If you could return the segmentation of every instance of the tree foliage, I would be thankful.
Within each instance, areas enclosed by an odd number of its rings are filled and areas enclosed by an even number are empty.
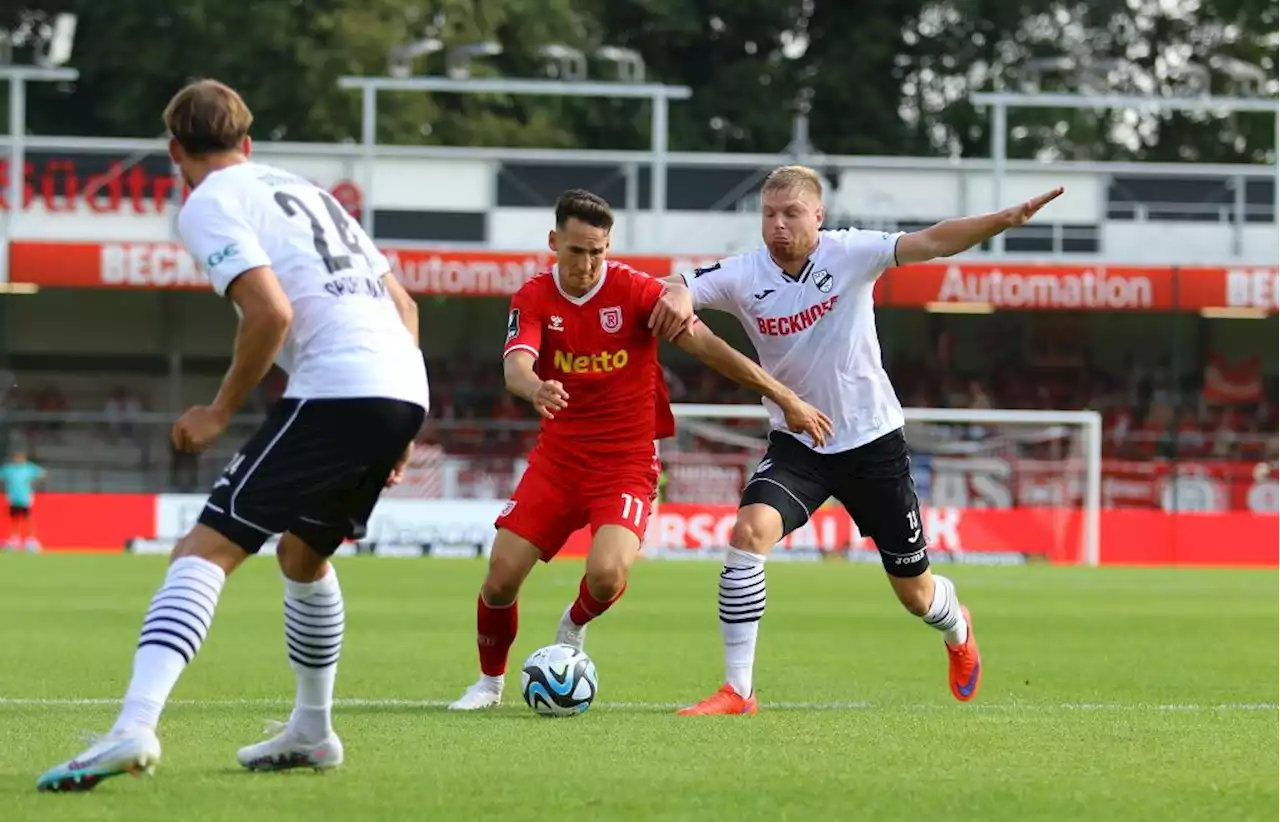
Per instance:
[[[0,7],[0,30],[12,31],[69,10],[80,17],[73,59],[81,80],[60,88],[37,83],[29,89],[31,129],[46,134],[145,136],[160,133],[159,113],[171,94],[191,77],[214,76],[242,89],[256,114],[256,138],[338,142],[359,137],[359,94],[337,88],[342,74],[385,74],[389,52],[397,46],[430,38],[448,46],[486,41],[500,43],[502,53],[475,62],[473,75],[548,76],[545,46],[569,46],[592,56],[602,44],[633,49],[644,58],[647,81],[690,85],[694,98],[671,105],[671,145],[673,149],[777,152],[789,145],[795,112],[809,110],[812,143],[824,153],[986,155],[989,139],[987,116],[967,100],[973,90],[1091,90],[1146,94],[1235,93],[1252,65],[1262,72],[1264,90],[1275,95],[1277,6],[1273,0],[921,0],[385,0],[256,0],[252,2],[144,0],[25,0]],[[383,93],[379,97],[379,139],[383,142],[644,149],[649,141],[649,107],[641,101]],[[1014,157],[1228,161],[1264,161],[1274,145],[1274,115],[1162,114],[1107,111],[1013,110],[1008,148]],[[418,57],[412,67],[417,74],[444,74],[444,50]],[[591,79],[613,79],[613,68],[593,58]]]

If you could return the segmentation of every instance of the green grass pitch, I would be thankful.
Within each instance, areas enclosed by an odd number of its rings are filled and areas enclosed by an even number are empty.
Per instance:
[[[115,778],[82,795],[37,795],[34,780],[45,767],[79,752],[85,734],[107,730],[127,682],[140,617],[163,572],[162,557],[0,556],[0,799],[2,820],[164,820],[360,820],[739,820],[1276,820],[1277,808],[1277,576],[1276,572],[947,567],[975,620],[986,672],[978,700],[962,706],[948,694],[941,638],[898,607],[878,567],[842,564],[772,564],[756,675],[763,708],[757,717],[676,718],[672,708],[708,695],[722,680],[714,563],[641,563],[622,602],[590,630],[587,647],[600,670],[600,700],[586,715],[561,721],[535,717],[510,685],[502,710],[453,716],[441,707],[475,678],[474,601],[484,566],[474,561],[353,558],[337,560],[347,601],[348,632],[339,675],[336,726],[346,745],[347,764],[333,773],[247,774],[234,763],[236,748],[260,739],[265,719],[286,719],[294,685],[284,656],[279,578],[271,558],[254,559],[229,581],[209,640],[179,685],[160,727],[165,757],[154,779]],[[558,615],[575,592],[582,565],[560,562],[536,570],[523,596],[515,663],[551,638]]]

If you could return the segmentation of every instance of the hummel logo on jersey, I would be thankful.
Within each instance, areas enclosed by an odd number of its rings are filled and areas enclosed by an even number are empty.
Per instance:
[[[775,292],[775,289],[765,289],[758,293],[752,295],[754,299],[760,300]]]
[[[564,318],[558,315],[552,315],[550,318],[549,330],[556,331],[564,331]]]

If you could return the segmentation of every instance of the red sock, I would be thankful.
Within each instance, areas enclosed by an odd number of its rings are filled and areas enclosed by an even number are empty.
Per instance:
[[[625,583],[617,595],[610,600],[605,602],[599,601],[590,593],[585,575],[580,582],[579,595],[571,607],[570,612],[570,618],[576,625],[581,626],[600,616],[621,598],[626,589]]]
[[[505,674],[510,648],[517,634],[518,626],[518,606],[515,602],[503,607],[490,607],[480,595],[477,604],[477,640],[481,671],[488,676],[500,676]]]

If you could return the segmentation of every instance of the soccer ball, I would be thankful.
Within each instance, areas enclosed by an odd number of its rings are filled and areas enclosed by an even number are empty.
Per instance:
[[[585,712],[595,699],[599,687],[594,663],[584,652],[566,644],[555,644],[535,650],[524,662],[521,679],[521,692],[526,703],[538,714],[549,717],[567,717]]]

